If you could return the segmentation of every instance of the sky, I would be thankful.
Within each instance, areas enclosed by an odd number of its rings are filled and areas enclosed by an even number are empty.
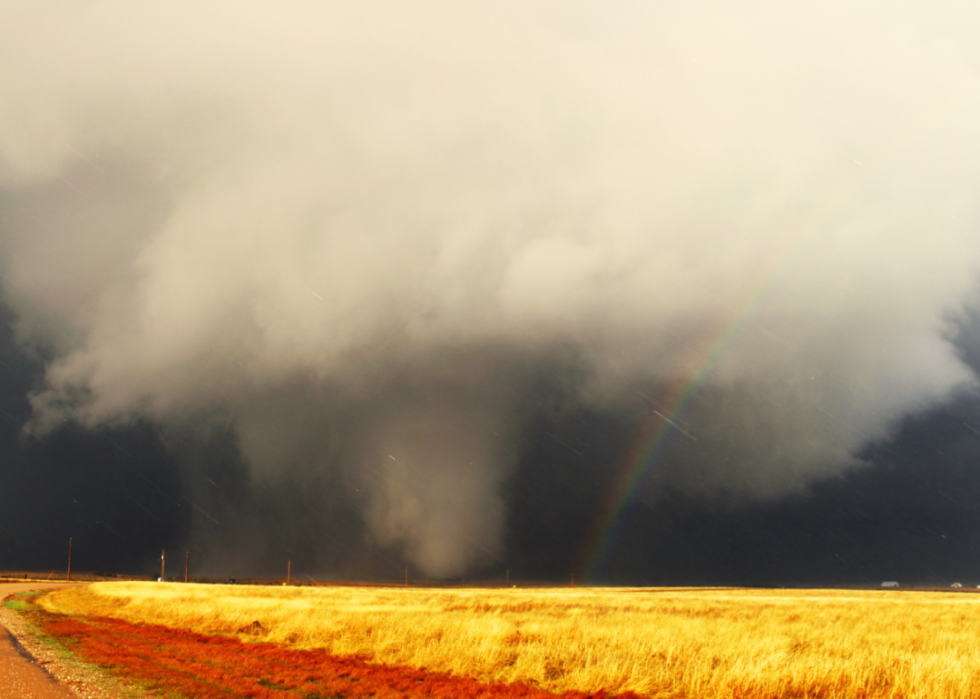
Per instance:
[[[10,2],[0,8],[0,474],[0,568],[62,568],[70,536],[85,568],[147,572],[164,548],[191,553],[197,575],[240,577],[277,574],[288,559],[309,576],[371,579],[500,577],[647,584],[861,584],[896,578],[927,583],[980,576],[974,561],[980,443],[980,240],[975,192],[980,184],[980,12],[967,3],[685,3],[682,8],[636,2],[429,2],[214,3]]]

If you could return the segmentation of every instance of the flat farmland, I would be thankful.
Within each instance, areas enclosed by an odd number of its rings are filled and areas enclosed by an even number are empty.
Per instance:
[[[946,592],[799,590],[568,588],[541,589],[457,589],[345,587],[275,587],[123,582],[105,582],[51,593],[38,601],[48,612],[76,617],[107,618],[138,624],[152,624],[200,634],[236,636],[243,641],[295,651],[315,651],[377,665],[405,667],[489,683],[518,683],[550,692],[625,693],[671,698],[898,697],[980,697],[980,595]]]

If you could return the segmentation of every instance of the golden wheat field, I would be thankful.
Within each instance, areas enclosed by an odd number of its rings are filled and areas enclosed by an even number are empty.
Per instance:
[[[490,681],[525,682],[550,690],[633,691],[653,697],[689,698],[776,697],[836,697],[973,698],[980,696],[980,595],[935,592],[705,589],[459,589],[332,587],[310,588],[111,582],[54,592],[41,601],[52,612],[107,616],[133,622],[147,622],[211,633],[236,633],[252,624],[245,636],[300,648],[323,648],[334,654],[367,656],[376,662],[408,665]]]

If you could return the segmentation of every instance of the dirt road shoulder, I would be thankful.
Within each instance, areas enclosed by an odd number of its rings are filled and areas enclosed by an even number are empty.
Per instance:
[[[16,612],[0,604],[0,665],[0,697],[21,697],[33,699],[128,699],[136,694],[56,648],[44,643]],[[24,591],[55,589],[66,587],[66,583],[26,582],[22,583],[0,583],[0,601]]]

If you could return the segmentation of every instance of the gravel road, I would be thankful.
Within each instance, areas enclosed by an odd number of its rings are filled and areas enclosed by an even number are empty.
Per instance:
[[[80,664],[38,643],[26,630],[23,623],[13,611],[0,605],[0,699],[120,699],[133,695],[127,692],[120,693],[118,689]],[[0,583],[0,600],[17,593],[32,590],[45,590],[66,587],[67,583],[33,582],[19,583]]]

